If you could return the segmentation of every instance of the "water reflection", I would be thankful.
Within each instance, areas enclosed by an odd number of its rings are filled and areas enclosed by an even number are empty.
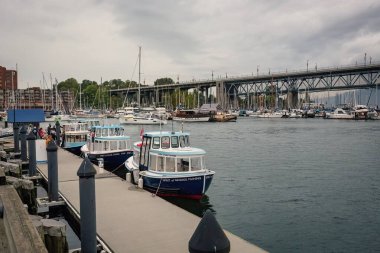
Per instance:
[[[209,196],[205,195],[200,200],[186,199],[174,197],[166,197],[162,198],[173,204],[186,210],[195,215],[199,217],[203,217],[203,214],[208,210],[212,211],[215,215],[216,211],[213,208],[212,203],[211,205]]]

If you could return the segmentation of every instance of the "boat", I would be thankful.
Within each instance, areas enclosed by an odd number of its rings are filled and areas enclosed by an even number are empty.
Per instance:
[[[87,143],[88,137],[90,127],[89,122],[74,122],[70,123],[67,123],[62,125],[63,130],[62,135],[62,142],[61,146],[65,149],[76,155],[80,155],[81,153],[81,147]]]
[[[279,112],[280,111],[276,111],[274,112],[266,112],[257,116],[257,118],[281,118],[283,117],[283,113]]]
[[[90,135],[88,139],[86,144],[81,147],[81,152],[87,157],[95,164],[108,170],[113,170],[121,166],[123,166],[126,160],[134,154],[131,148],[130,136],[126,135],[123,127],[119,125],[110,125],[108,126],[93,126],[90,131]]]
[[[206,192],[210,185],[215,172],[205,168],[205,158],[206,152],[202,149],[190,146],[190,133],[178,132],[156,131],[158,132],[149,132],[142,135],[142,141],[134,143],[134,156],[129,158],[125,163],[126,168],[130,172],[135,183],[142,180],[143,184],[143,188],[159,196],[170,196],[194,199],[199,200]]]
[[[325,119],[353,119],[354,117],[354,115],[349,113],[343,109],[341,108],[336,108],[333,112],[329,113],[326,113]]]
[[[206,114],[199,113],[198,111],[194,110],[176,110],[173,114],[172,120],[174,121],[189,122],[207,122],[210,120],[210,116]]]
[[[129,114],[119,117],[119,120],[120,124],[137,125],[163,125],[167,124],[167,120],[161,119],[157,116],[152,113],[139,113],[141,114],[131,115]]]
[[[368,119],[368,115],[369,111],[368,107],[365,105],[355,105],[352,110],[351,113],[352,114],[354,119],[359,120]]]
[[[213,122],[236,122],[237,118],[237,116],[232,114],[220,111],[219,111],[212,115],[211,114],[210,121]]]

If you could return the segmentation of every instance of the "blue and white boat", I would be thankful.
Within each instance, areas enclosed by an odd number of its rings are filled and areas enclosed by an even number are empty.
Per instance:
[[[67,150],[77,155],[81,155],[81,147],[86,144],[88,138],[89,130],[89,126],[88,122],[74,122],[76,123],[71,123],[63,124],[62,126],[63,130],[62,135],[62,147]]]
[[[113,170],[117,168],[122,167],[127,159],[133,155],[133,150],[131,149],[130,136],[126,135],[122,126],[118,125],[111,125],[107,126],[92,126],[88,140],[86,144],[82,146],[81,151],[83,153],[95,164],[99,165],[99,167],[103,167],[108,170]]]
[[[143,180],[143,187],[159,196],[171,196],[195,199],[200,199],[205,193],[210,186],[214,173],[216,172],[206,169],[205,160],[206,152],[202,149],[190,147],[189,133],[179,132],[168,132],[151,132],[145,133],[142,137],[142,141],[134,143],[134,156],[129,158],[125,164],[126,168],[132,173],[134,181],[138,182],[139,178]]]

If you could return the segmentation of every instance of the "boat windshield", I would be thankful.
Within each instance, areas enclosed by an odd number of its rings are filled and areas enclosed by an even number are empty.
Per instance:
[[[159,136],[153,137],[152,148],[153,149],[158,149],[163,148],[161,149],[178,148],[182,147],[180,148],[188,147],[190,146],[189,137],[188,135],[182,135],[178,136],[167,136],[157,137]]]

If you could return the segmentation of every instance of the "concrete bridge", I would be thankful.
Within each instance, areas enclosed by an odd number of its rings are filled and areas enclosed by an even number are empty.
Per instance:
[[[373,64],[355,65],[334,67],[317,69],[318,68],[298,71],[290,71],[260,75],[240,76],[206,80],[201,80],[156,86],[147,86],[135,88],[111,90],[111,93],[116,93],[131,100],[137,101],[138,94],[140,91],[141,102],[147,104],[165,104],[165,96],[173,94],[176,91],[195,90],[207,99],[211,93],[211,89],[215,89],[215,102],[220,104],[224,108],[238,107],[238,97],[243,100],[247,108],[251,108],[252,103],[257,103],[262,95],[286,95],[289,107],[294,107],[297,103],[299,93],[305,93],[372,88],[377,88],[380,83],[380,63],[371,63]]]

